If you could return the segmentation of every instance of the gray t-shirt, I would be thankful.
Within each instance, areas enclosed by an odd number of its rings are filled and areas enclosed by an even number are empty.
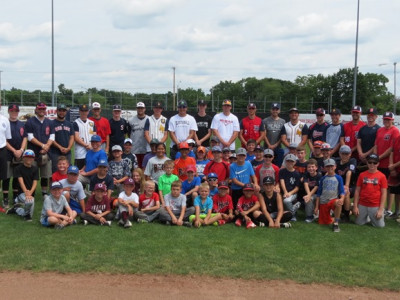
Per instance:
[[[55,199],[51,194],[50,196],[46,196],[43,203],[43,207],[41,212],[41,216],[40,220],[42,221],[44,218],[48,217],[47,213],[48,209],[55,213],[60,214],[62,213],[65,208],[69,207],[69,205],[64,195],[61,195],[59,199]]]
[[[271,145],[277,143],[279,139],[280,141],[280,135],[281,129],[285,123],[285,119],[280,118],[277,120],[275,120],[270,116],[264,119],[263,120],[264,126],[266,130],[266,135]]]
[[[340,137],[344,136],[344,133],[343,124],[339,123],[341,124],[331,124],[327,127],[326,132],[326,141],[333,149],[339,143],[340,139]]]
[[[86,198],[86,196],[81,182],[77,181],[77,182],[73,184],[69,183],[67,179],[62,179],[60,182],[65,190],[65,188],[70,188],[70,200],[72,200],[78,202],[81,200]]]
[[[164,196],[165,206],[168,206],[174,212],[180,212],[182,209],[182,207],[186,207],[186,196],[182,194],[181,194],[177,197],[173,197],[170,193]]]
[[[145,169],[144,174],[148,176],[154,181],[158,183],[158,180],[161,175],[165,174],[164,168],[164,164],[166,160],[170,160],[169,159],[168,157],[164,157],[160,160],[157,156],[153,156],[148,162]]]
[[[324,204],[328,203],[331,199],[336,199],[342,195],[344,195],[344,190],[342,177],[336,174],[332,176],[326,175],[320,180],[318,188],[316,195],[321,198],[320,199],[320,204]]]
[[[131,152],[135,154],[145,154],[147,151],[147,141],[144,137],[144,130],[146,121],[148,118],[147,114],[143,119],[139,119],[137,115],[128,120],[129,125],[131,129],[130,136],[132,140],[132,148]]]

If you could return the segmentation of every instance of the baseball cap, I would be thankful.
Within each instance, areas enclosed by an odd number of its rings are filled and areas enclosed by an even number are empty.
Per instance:
[[[257,145],[255,149],[255,151],[261,151],[262,152],[263,151],[263,147],[259,145]]]
[[[379,115],[378,114],[377,109],[375,108],[370,108],[369,110],[368,108],[367,114]]]
[[[8,106],[8,110],[11,111],[15,111],[19,112],[20,111],[19,106],[20,105],[15,104],[11,104]]]
[[[215,173],[209,173],[207,176],[208,179],[213,178],[218,178],[218,175]]]
[[[163,104],[161,102],[157,101],[153,106],[153,108],[163,108]]]
[[[113,111],[121,111],[122,109],[121,105],[117,104],[116,104],[114,105],[113,106]]]
[[[38,102],[36,106],[37,109],[46,109],[47,107],[47,105],[43,102]]]
[[[186,172],[196,172],[197,171],[195,166],[193,165],[188,165],[186,168]]]
[[[351,111],[352,112],[362,113],[362,109],[361,106],[356,105],[356,106],[353,107]]]
[[[159,145],[158,144],[160,143],[158,139],[154,138],[150,141],[150,145],[155,144]]]
[[[341,115],[341,113],[340,109],[335,108],[329,113],[332,115]]]
[[[202,99],[198,101],[198,102],[199,107],[201,105],[207,105],[206,101]]]
[[[236,152],[237,156],[240,155],[247,155],[247,150],[244,148],[239,148]]]
[[[210,139],[211,142],[215,142],[219,143],[219,140],[217,136],[212,136]]]
[[[107,189],[105,184],[101,183],[97,183],[94,188],[94,190],[99,190],[106,191]]]
[[[182,99],[183,100],[179,100],[178,103],[178,108],[186,108],[188,106],[186,101]]]
[[[112,147],[112,151],[122,151],[122,147],[119,145],[115,145]]]
[[[295,149],[297,149],[298,145],[297,143],[290,143],[288,148]]]
[[[247,108],[255,108],[256,110],[256,104],[254,103],[249,103],[247,106]]]
[[[384,119],[394,120],[394,114],[391,112],[385,112],[383,116],[383,120]]]
[[[202,152],[206,153],[207,152],[205,147],[204,146],[200,146],[197,148],[197,152]]]
[[[92,109],[100,109],[101,107],[100,103],[98,102],[94,102],[92,105]]]
[[[331,148],[330,144],[327,143],[323,143],[321,146],[321,150],[330,150],[333,148]]]
[[[222,181],[218,183],[218,189],[228,189],[229,187],[227,181]]]
[[[325,110],[322,108],[318,108],[317,110],[316,108],[315,114],[318,115],[325,115]]]
[[[314,148],[321,148],[323,143],[323,142],[318,140],[314,142],[313,145]]]
[[[132,144],[132,140],[130,138],[126,138],[124,141],[124,144],[128,143]]]
[[[287,156],[286,154],[285,161],[290,161],[288,160],[295,162],[297,161],[297,157],[293,154],[288,154]]]
[[[24,157],[30,157],[35,158],[35,154],[33,150],[29,149],[28,149],[24,151],[23,156]]]
[[[67,106],[66,105],[61,103],[62,104],[58,104],[57,109],[58,110],[67,110]]]
[[[342,145],[339,150],[339,153],[350,154],[351,152],[351,148],[347,145]]]
[[[280,104],[278,103],[272,103],[271,105],[271,109],[280,109]]]
[[[136,104],[136,108],[145,108],[145,104],[143,102],[139,102]]]
[[[264,184],[274,184],[275,182],[274,178],[271,176],[266,176],[265,178],[264,176],[263,183]]]
[[[212,152],[222,152],[222,150],[220,146],[216,146],[212,147]]]
[[[82,111],[88,111],[89,109],[88,105],[86,104],[82,104],[79,106],[79,110]]]
[[[92,136],[90,141],[93,142],[101,142],[101,137],[98,135],[94,135]]]
[[[108,167],[108,161],[103,159],[101,160],[100,160],[97,166],[98,167]]]
[[[299,112],[299,110],[295,107],[294,107],[290,109],[289,108],[289,113],[294,112],[292,111]]]
[[[231,153],[230,157],[228,158],[231,159],[231,158],[236,159],[237,158],[236,153]]]
[[[231,100],[227,99],[225,99],[224,101],[223,99],[222,106],[232,106]]]
[[[63,187],[63,185],[58,181],[54,181],[56,182],[52,182],[51,187],[51,189],[62,189]]]
[[[135,185],[135,183],[133,179],[128,177],[127,180],[126,178],[123,184],[126,185]]]
[[[231,152],[230,148],[228,147],[224,147],[222,150],[222,152]]]
[[[376,154],[373,153],[367,156],[367,161],[372,161],[379,162],[379,156]]]
[[[243,191],[254,191],[254,188],[252,184],[250,183],[246,184],[245,184],[243,188]]]
[[[265,156],[269,155],[274,156],[274,151],[271,149],[265,149],[264,152],[264,156]]]
[[[68,167],[67,172],[68,174],[72,173],[75,174],[79,174],[79,170],[77,166],[72,165]]]
[[[324,167],[331,166],[335,166],[336,164],[335,160],[333,159],[326,159],[328,160],[324,160]]]
[[[194,144],[195,146],[196,142],[192,139],[188,139],[187,142],[189,145],[192,144]]]
[[[179,145],[179,149],[181,150],[182,149],[189,149],[189,146],[187,142],[181,142]]]

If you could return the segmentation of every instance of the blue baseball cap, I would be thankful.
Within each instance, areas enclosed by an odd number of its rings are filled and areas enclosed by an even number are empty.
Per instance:
[[[207,178],[218,178],[218,175],[215,173],[209,173],[207,176]]]
[[[76,166],[69,166],[67,170],[67,173],[70,174],[70,173],[75,174],[79,174],[79,168]]]
[[[108,164],[107,160],[100,160],[97,166],[98,167],[103,166],[104,167],[108,167]]]
[[[94,135],[92,136],[90,141],[93,142],[101,142],[101,137],[98,135]]]
[[[35,158],[35,154],[33,150],[28,149],[24,151],[23,156],[24,157],[30,157]]]

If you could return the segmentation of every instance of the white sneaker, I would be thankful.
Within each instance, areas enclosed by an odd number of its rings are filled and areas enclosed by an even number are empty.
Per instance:
[[[111,226],[112,222],[110,221],[106,221],[105,225],[107,226]]]
[[[118,223],[118,225],[124,226],[125,224],[126,223],[122,220],[124,219],[120,219]]]
[[[124,225],[124,228],[128,228],[132,226],[132,223],[128,220],[127,220]]]
[[[88,225],[88,221],[87,220],[83,220],[83,224],[84,226]]]

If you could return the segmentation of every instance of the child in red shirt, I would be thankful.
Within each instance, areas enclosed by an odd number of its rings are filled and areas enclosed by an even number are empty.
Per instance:
[[[89,199],[85,207],[85,213],[80,214],[83,221],[84,225],[90,224],[100,225],[111,226],[111,220],[113,220],[114,216],[111,212],[109,199],[106,194],[107,190],[106,185],[101,183],[97,183],[94,189],[94,193]]]
[[[151,180],[145,181],[144,189],[144,193],[139,196],[139,205],[138,209],[135,213],[134,217],[136,218],[138,223],[146,223],[151,222],[157,218],[158,218],[160,211],[160,202],[159,195],[155,191],[155,183]]]
[[[66,157],[64,156],[59,156],[58,158],[57,167],[57,171],[52,174],[52,182],[60,181],[60,180],[68,178],[67,177],[67,170],[69,166],[69,163]]]
[[[246,229],[257,227],[252,220],[256,220],[266,224],[266,219],[262,218],[263,216],[260,210],[260,206],[259,199],[254,193],[254,188],[252,184],[244,184],[243,191],[244,195],[239,198],[235,213],[238,217],[234,225],[241,227],[242,225],[242,221],[246,221]],[[260,218],[261,216],[262,220],[259,220]]]
[[[218,220],[219,225],[223,225],[227,222],[231,222],[234,218],[233,211],[233,204],[231,196],[229,194],[229,190],[228,183],[225,181],[221,181],[218,185],[218,194],[214,195],[213,198],[213,211],[214,213],[218,213],[222,216],[220,220]]]

